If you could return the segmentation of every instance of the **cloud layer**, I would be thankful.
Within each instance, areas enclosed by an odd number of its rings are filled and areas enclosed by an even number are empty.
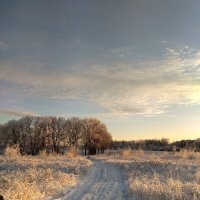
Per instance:
[[[6,110],[0,109],[0,115],[7,115],[19,117],[28,116],[36,116],[36,114],[35,113],[27,112],[22,112],[14,110]]]
[[[87,101],[91,101],[106,109],[111,113],[115,115],[131,116],[134,115],[155,115],[167,112],[167,108],[175,104],[200,104],[200,51],[187,46],[181,49],[166,48],[164,57],[162,59],[136,62],[127,64],[119,63],[113,63],[109,65],[96,63],[90,64],[81,63],[75,66],[67,67],[55,67],[50,69],[43,63],[31,63],[23,64],[2,63],[0,67],[0,81],[4,85],[1,89],[1,95],[13,93],[20,98],[27,96],[43,96],[51,98],[72,99],[83,99]]]

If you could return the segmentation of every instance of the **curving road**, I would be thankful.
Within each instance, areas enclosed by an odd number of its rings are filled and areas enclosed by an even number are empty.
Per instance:
[[[128,195],[128,191],[125,182],[125,177],[122,171],[119,167],[106,163],[97,160],[93,160],[93,168],[89,172],[83,181],[76,186],[76,187],[71,190],[67,192],[65,196],[60,199],[64,200],[127,200],[129,199]]]

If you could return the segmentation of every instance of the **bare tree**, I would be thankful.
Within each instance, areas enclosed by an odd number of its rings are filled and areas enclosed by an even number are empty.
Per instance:
[[[18,126],[20,133],[20,145],[19,143],[21,151],[25,153],[30,144],[31,131],[33,119],[34,118],[30,116],[26,116],[24,117],[18,121]]]
[[[112,139],[111,135],[108,132],[105,124],[101,123],[98,119],[93,118],[85,119],[81,119],[77,117],[73,117],[66,120],[64,118],[50,117],[43,117],[27,116],[17,120],[11,120],[4,124],[0,126],[0,135],[1,143],[5,145],[9,145],[18,144],[20,145],[21,152],[28,153],[35,155],[39,153],[39,151],[44,150],[50,148],[55,152],[59,153],[59,149],[62,145],[66,145],[70,148],[72,147],[76,149],[81,148],[85,148],[85,154],[96,154],[96,152],[103,152],[109,145]]]
[[[81,119],[76,117],[71,117],[73,118],[68,118],[65,123],[66,135],[67,142],[70,148],[73,147],[76,149],[77,149],[80,143],[82,134],[82,123]]]
[[[96,152],[104,152],[104,149],[110,144],[112,139],[106,128],[105,124],[102,124],[99,120],[94,118],[89,118],[91,119],[84,119],[83,122],[83,143],[85,151],[85,156],[87,152],[88,149],[89,153],[90,154],[96,154]]]
[[[62,118],[51,117],[50,120],[51,120],[50,125],[50,141],[51,139],[50,143],[52,143],[52,147],[54,152],[58,153],[59,151],[59,147],[62,141],[64,141],[66,139],[65,128],[64,130],[65,126],[65,120],[66,119]]]

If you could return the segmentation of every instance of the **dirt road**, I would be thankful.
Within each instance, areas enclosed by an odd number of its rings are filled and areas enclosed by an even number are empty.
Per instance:
[[[64,197],[63,197],[59,199],[66,200],[129,200],[128,195],[127,187],[125,183],[125,177],[122,171],[119,167],[106,163],[97,160],[93,160],[93,167],[89,172],[83,181],[80,183],[74,188],[71,191],[69,190]]]

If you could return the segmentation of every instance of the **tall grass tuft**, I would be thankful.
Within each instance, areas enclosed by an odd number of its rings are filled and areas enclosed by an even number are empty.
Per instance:
[[[120,158],[126,159],[130,159],[131,158],[133,154],[131,149],[126,149],[128,150],[123,150],[120,155],[122,157]]]
[[[77,157],[78,155],[78,154],[77,150],[73,147],[72,147],[65,153],[66,157],[71,158]]]
[[[190,160],[196,159],[200,159],[200,153],[198,152],[196,152],[193,150],[184,149],[179,152],[176,152],[175,155],[175,157],[185,159],[192,159]]]
[[[12,146],[7,146],[4,152],[4,156],[7,158],[18,159],[20,157],[21,157],[19,145],[14,145]]]

